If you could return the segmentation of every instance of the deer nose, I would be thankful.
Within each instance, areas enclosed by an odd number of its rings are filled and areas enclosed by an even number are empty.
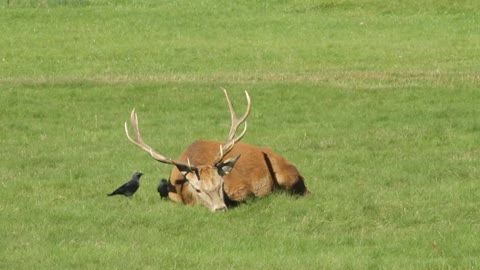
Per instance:
[[[214,212],[223,212],[227,210],[227,207],[225,206],[219,206],[215,208],[214,207]]]

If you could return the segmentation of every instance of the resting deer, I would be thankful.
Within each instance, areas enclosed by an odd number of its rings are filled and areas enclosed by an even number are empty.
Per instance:
[[[308,193],[302,176],[294,165],[267,148],[259,147],[245,143],[239,142],[245,135],[247,128],[246,119],[251,111],[251,100],[246,90],[247,108],[243,117],[237,118],[227,91],[223,89],[229,107],[232,123],[226,142],[208,141],[197,141],[191,144],[176,160],[162,155],[155,151],[143,141],[139,130],[138,117],[134,108],[131,113],[131,122],[135,136],[135,140],[129,134],[127,123],[125,123],[125,130],[127,137],[131,142],[150,154],[157,161],[175,166],[172,170],[170,177],[168,197],[173,201],[189,205],[201,204],[213,211],[227,211],[227,202],[236,203],[244,201],[250,196],[261,197],[269,194],[276,189],[288,190],[293,194],[303,195]],[[244,128],[241,134],[235,137],[238,127],[244,123]]]

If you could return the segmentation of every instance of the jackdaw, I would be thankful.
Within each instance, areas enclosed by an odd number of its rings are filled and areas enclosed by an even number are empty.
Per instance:
[[[157,188],[157,190],[160,195],[160,197],[161,199],[166,198],[168,197],[169,185],[167,180],[162,178]]]
[[[118,188],[114,191],[111,193],[107,195],[110,196],[117,195],[119,194],[124,195],[128,197],[131,197],[136,192],[140,185],[139,180],[143,173],[139,172],[136,172],[132,177],[132,179]]]

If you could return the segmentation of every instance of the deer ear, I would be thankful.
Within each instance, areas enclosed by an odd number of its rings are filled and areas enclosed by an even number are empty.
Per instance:
[[[186,182],[188,181],[184,179],[179,179],[174,182],[176,186],[177,185],[181,185],[185,183]]]
[[[187,174],[190,173],[194,173],[197,178],[197,180],[200,180],[200,177],[199,172],[197,168],[193,168],[189,166],[177,165],[176,166],[177,168],[185,179],[188,181],[188,179],[186,179]]]
[[[188,166],[186,166],[180,165],[176,165],[177,168],[183,176],[187,176],[185,175],[187,174],[192,171],[191,170]]]
[[[237,156],[232,158],[230,158],[217,164],[216,166],[218,170],[218,171],[221,176],[229,174],[233,168],[238,159],[239,159],[240,155]]]

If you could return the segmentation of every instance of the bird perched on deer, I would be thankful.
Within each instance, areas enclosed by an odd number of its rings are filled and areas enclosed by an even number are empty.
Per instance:
[[[133,196],[133,195],[138,189],[140,185],[139,181],[141,176],[144,174],[140,172],[136,172],[132,177],[130,181],[127,182],[108,195],[108,196],[119,195],[123,195],[129,197]]]

